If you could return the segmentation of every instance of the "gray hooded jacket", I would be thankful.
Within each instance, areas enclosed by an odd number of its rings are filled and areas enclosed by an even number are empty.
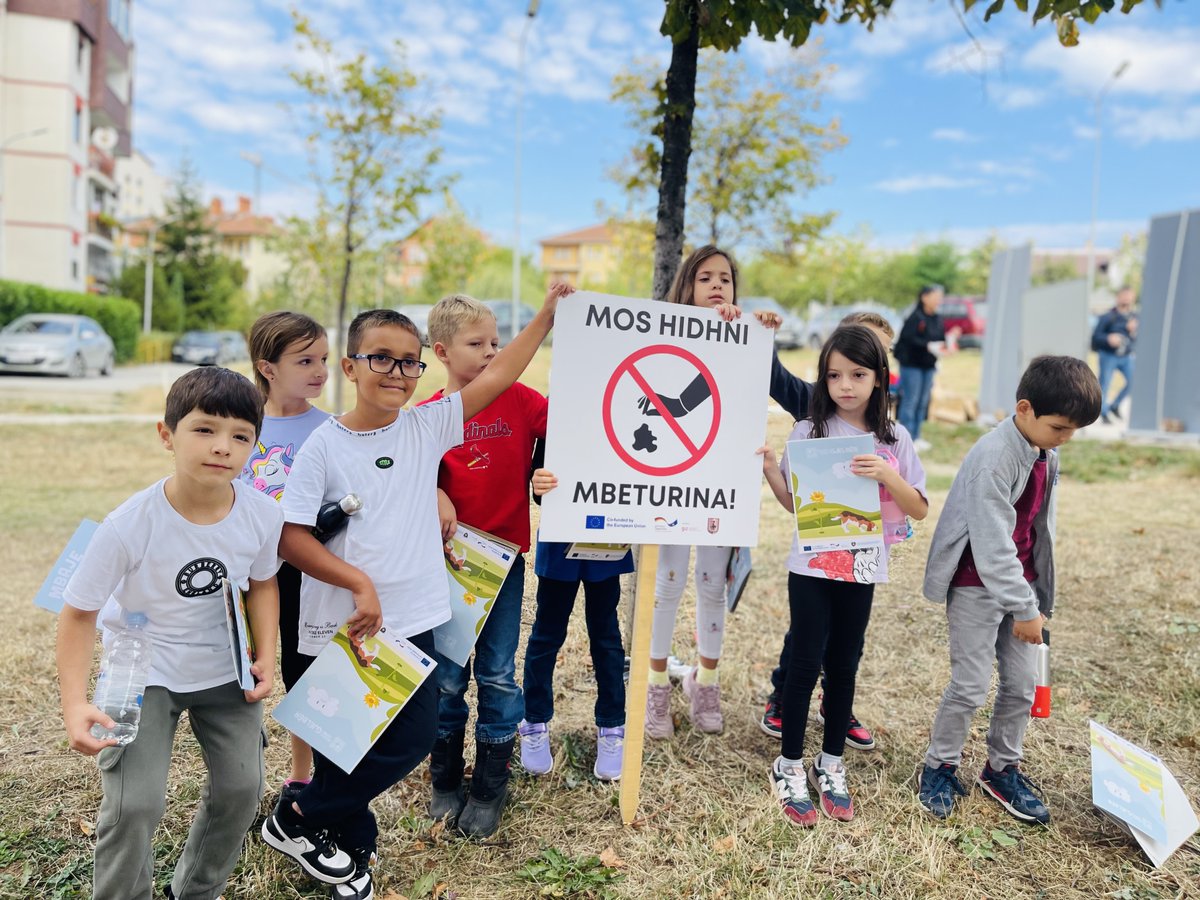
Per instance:
[[[932,539],[922,593],[932,602],[945,602],[954,576],[968,542],[983,586],[1018,622],[1033,619],[1040,612],[1049,617],[1053,611],[1055,574],[1053,553],[1058,462],[1057,451],[1047,452],[1046,496],[1033,524],[1034,535],[1033,562],[1037,577],[1035,583],[1026,582],[1013,538],[1016,522],[1015,505],[1026,488],[1034,464],[1041,452],[1027,442],[1011,417],[980,439],[967,454],[951,487]]]

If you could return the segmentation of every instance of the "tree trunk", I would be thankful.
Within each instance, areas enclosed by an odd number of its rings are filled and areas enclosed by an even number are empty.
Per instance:
[[[699,41],[699,28],[693,13],[693,23],[688,37],[673,45],[671,62],[667,74],[659,200],[656,218],[653,299],[665,300],[681,260],[683,248],[688,159],[690,155]]]
[[[347,338],[345,320],[355,247],[353,240],[353,231],[354,205],[352,201],[347,204],[344,226],[344,242],[342,250],[344,262],[337,305],[336,325],[338,340],[345,347]],[[334,377],[334,392],[333,403],[336,414],[343,413],[342,394],[345,377],[339,368],[332,373]]]

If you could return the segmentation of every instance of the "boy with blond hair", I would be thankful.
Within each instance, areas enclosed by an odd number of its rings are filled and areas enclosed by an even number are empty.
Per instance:
[[[406,638],[426,653],[434,653],[432,629],[451,617],[439,526],[437,480],[442,455],[463,441],[463,423],[482,411],[517,379],[552,326],[557,302],[573,288],[555,283],[534,320],[472,382],[432,403],[404,411],[425,367],[418,330],[409,318],[392,310],[370,310],[357,315],[349,328],[342,370],[357,392],[354,409],[319,426],[304,444],[295,461],[282,503],[285,519],[280,554],[304,573],[301,600],[300,651],[316,655],[344,621],[356,638],[374,635],[385,622],[391,634]],[[437,693],[434,679],[427,679],[350,774],[318,753],[312,782],[292,798],[284,797],[264,823],[261,834],[268,845],[297,860],[307,872],[330,885],[333,900],[365,900],[373,896],[373,872],[378,828],[368,803],[407,775],[428,755],[437,733]],[[364,505],[329,546],[320,543],[310,532],[321,506],[356,492]]]
[[[431,818],[445,819],[469,837],[486,838],[497,830],[506,796],[515,737],[524,713],[524,697],[515,679],[515,657],[518,646],[525,575],[524,554],[530,547],[529,478],[535,439],[546,437],[547,399],[526,385],[515,383],[464,424],[461,445],[444,454],[437,483],[443,498],[443,539],[451,536],[456,518],[515,545],[520,549],[475,645],[473,658],[464,667],[436,652],[439,697],[437,738],[431,756]],[[433,353],[446,368],[447,386],[425,402],[438,402],[444,395],[464,389],[488,369],[499,350],[496,318],[489,308],[472,297],[456,293],[440,300],[429,313],[428,330]],[[465,697],[473,669],[477,687],[476,754],[469,790],[464,790],[464,744],[469,712]]]
[[[259,437],[264,399],[250,380],[225,368],[194,369],[176,381],[168,393],[163,420],[157,426],[160,443],[174,455],[174,474],[130,497],[103,520],[66,588],[58,624],[57,661],[63,717],[71,749],[98,759],[104,793],[97,822],[93,892],[95,900],[150,900],[154,892],[152,837],[164,813],[175,732],[185,710],[208,774],[198,807],[166,895],[181,900],[210,900],[220,894],[239,857],[247,830],[256,816],[264,784],[262,700],[272,689],[278,616],[277,549],[283,517],[277,503],[237,479]],[[110,730],[115,723],[86,698],[99,614],[107,644],[127,613],[142,614],[153,654],[136,737],[124,746],[90,733],[94,724]],[[245,592],[250,625],[257,639],[258,660],[250,667],[258,684],[243,692],[234,674],[222,587],[225,578]]]

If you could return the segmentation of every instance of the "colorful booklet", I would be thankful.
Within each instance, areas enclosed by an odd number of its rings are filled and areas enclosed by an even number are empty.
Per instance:
[[[436,667],[436,662],[407,640],[390,634],[386,625],[374,636],[361,640],[350,637],[344,623],[272,713],[276,720],[346,772],[350,773]]]
[[[84,552],[100,523],[85,518],[79,525],[47,576],[34,598],[35,605],[54,613],[60,613],[65,601],[63,593],[68,582],[83,558]]]
[[[732,550],[727,570],[726,583],[726,604],[728,612],[732,612],[737,608],[747,583],[752,569],[750,548],[744,547],[736,547]]]
[[[589,543],[577,542],[569,545],[565,555],[567,559],[593,561],[620,561],[626,556],[632,545],[627,543]]]
[[[807,553],[876,547],[882,552],[884,545],[883,525],[878,482],[850,472],[851,459],[857,455],[875,453],[874,436],[868,435],[788,441],[786,449],[800,550]]]
[[[222,589],[235,676],[243,690],[253,690],[257,683],[250,669],[256,658],[255,645],[246,610],[245,597],[239,587],[227,578],[222,578]]]
[[[437,651],[460,666],[465,665],[493,607],[497,596],[520,551],[519,547],[460,522],[455,533],[443,548],[450,591],[451,619],[433,629]]]
[[[1092,802],[1102,813],[1135,839],[1156,867],[1161,866],[1196,830],[1200,823],[1185,794],[1172,774],[1158,757],[1119,736],[1094,721],[1090,721],[1092,784]]]

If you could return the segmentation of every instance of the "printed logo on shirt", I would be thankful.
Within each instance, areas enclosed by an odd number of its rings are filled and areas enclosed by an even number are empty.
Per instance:
[[[175,577],[176,590],[181,597],[190,598],[203,596],[220,592],[221,582],[228,574],[225,565],[217,559],[206,557],[196,559],[185,565]]]
[[[394,460],[390,457],[383,456],[379,458],[374,462],[378,469],[387,469],[393,466]]]
[[[494,438],[511,436],[512,432],[510,425],[504,421],[502,417],[497,417],[495,422],[485,425],[473,420],[467,423],[464,427],[463,443]]]
[[[477,444],[472,444],[469,449],[472,459],[465,465],[469,470],[476,471],[488,469],[490,466],[490,454],[481,450]]]

